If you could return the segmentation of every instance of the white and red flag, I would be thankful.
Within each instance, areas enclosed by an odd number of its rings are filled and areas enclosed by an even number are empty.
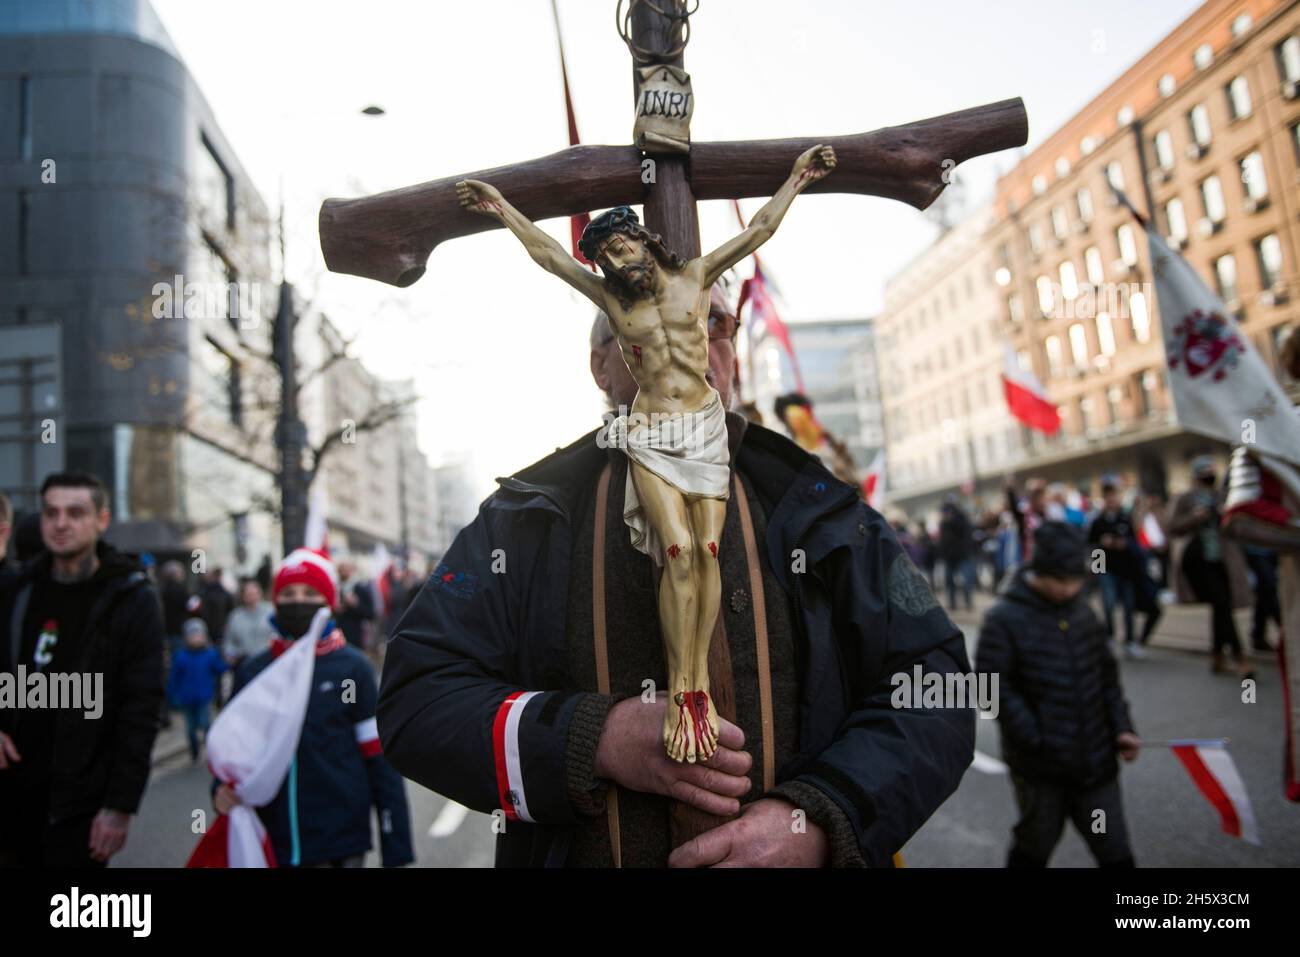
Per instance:
[[[1220,815],[1222,831],[1252,844],[1260,844],[1255,817],[1244,783],[1222,739],[1194,740],[1195,739],[1169,741],[1171,749],[1187,770],[1196,786]]]
[[[879,511],[883,501],[883,495],[886,482],[885,459],[885,451],[882,447],[876,454],[869,465],[861,485],[863,498],[867,505],[871,508]]]
[[[1146,230],[1167,359],[1168,379],[1178,422],[1190,431],[1233,445],[1247,445],[1252,453],[1273,456],[1300,467],[1300,417],[1248,337],[1241,334],[1229,309],[1181,255],[1169,247],[1158,233],[1120,193],[1119,198]]]
[[[272,802],[284,780],[297,751],[311,691],[319,636],[331,619],[331,610],[324,606],[316,615],[308,632],[247,684],[219,713],[206,739],[209,766],[216,778],[233,787],[241,802],[227,815],[220,815],[196,847],[186,866],[190,868],[256,868],[276,866],[269,838],[255,810]]]
[[[1050,401],[1043,386],[1031,370],[1022,369],[1011,346],[1007,343],[1004,347],[1004,364],[1002,379],[1008,409],[1014,417],[1028,427],[1049,435],[1055,434],[1060,429],[1060,418],[1056,405]]]

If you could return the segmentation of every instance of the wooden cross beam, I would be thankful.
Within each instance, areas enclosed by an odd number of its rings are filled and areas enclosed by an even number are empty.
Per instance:
[[[674,158],[656,157],[656,186],[641,182],[643,153],[634,146],[580,146],[529,161],[449,177],[364,198],[325,200],[319,215],[321,246],[328,269],[406,287],[422,277],[433,249],[443,241],[499,227],[495,220],[461,209],[454,189],[457,181],[474,179],[492,183],[533,221],[578,214],[622,204],[644,203],[664,181],[665,169]],[[690,155],[682,160],[695,200],[738,199],[771,195],[787,177],[792,159],[818,142],[833,146],[838,161],[834,175],[810,187],[807,192],[853,193],[891,198],[924,210],[945,189],[944,171],[973,157],[1023,145],[1027,139],[1027,116],[1019,97],[900,126],[850,136],[804,137],[772,140],[692,143]],[[647,208],[647,225],[656,232],[665,232]]]

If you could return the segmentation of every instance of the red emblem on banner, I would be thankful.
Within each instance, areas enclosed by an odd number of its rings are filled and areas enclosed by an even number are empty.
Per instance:
[[[1231,331],[1223,317],[1217,313],[1206,314],[1199,308],[1183,319],[1174,329],[1174,340],[1169,349],[1169,368],[1177,369],[1181,361],[1191,379],[1213,369],[1211,379],[1221,381],[1237,363],[1238,357],[1244,350],[1243,344],[1235,332]]]

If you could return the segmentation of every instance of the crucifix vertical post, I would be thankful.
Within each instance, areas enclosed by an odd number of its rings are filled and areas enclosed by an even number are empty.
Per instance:
[[[667,247],[689,261],[702,253],[695,197],[689,179],[689,156],[681,153],[653,154],[654,176],[643,203],[644,217],[647,228],[661,235]],[[636,3],[631,12],[632,41],[638,49],[658,54],[652,62],[680,68],[684,65],[680,42],[684,19],[665,15],[661,10],[684,8],[686,0],[659,0],[658,4]],[[722,629],[715,628],[708,655],[710,690],[719,715],[732,723],[736,722],[735,699],[729,649]],[[671,818],[673,847],[678,847],[727,820],[675,801]],[[640,100],[639,64],[633,59],[634,104]],[[662,54],[675,49],[679,51],[670,57]]]

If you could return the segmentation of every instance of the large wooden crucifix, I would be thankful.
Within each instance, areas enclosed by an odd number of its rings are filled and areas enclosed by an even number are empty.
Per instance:
[[[442,241],[503,225],[515,233],[536,261],[580,290],[607,312],[640,391],[633,411],[680,416],[701,448],[678,441],[671,454],[695,458],[694,471],[648,466],[634,454],[636,427],[623,422],[621,437],[630,460],[627,498],[644,512],[639,546],[661,567],[660,612],[672,697],[665,716],[664,743],[673,760],[706,760],[716,743],[718,715],[735,721],[730,660],[724,641],[709,641],[718,607],[718,577],[691,573],[694,583],[671,585],[675,563],[711,566],[704,548],[715,552],[722,519],[717,500],[726,498],[725,428],[718,462],[719,409],[703,404],[703,367],[691,374],[684,357],[708,356],[705,329],[710,287],[718,275],[764,241],[799,191],[832,191],[884,196],[924,209],[943,191],[953,166],[975,156],[1025,144],[1028,135],[1023,103],[1016,99],[855,136],[697,144],[686,138],[644,136],[637,146],[576,146],[537,160],[444,179],[363,199],[325,201],[319,214],[322,250],[329,269],[406,287],[420,278],[433,248]],[[630,44],[644,69],[633,69],[638,103],[648,76],[664,67],[681,79],[685,3],[680,0],[632,3]],[[774,196],[749,229],[707,256],[701,256],[696,200]],[[563,248],[531,224],[540,219],[579,214],[605,207],[617,207],[594,221],[584,236],[584,252],[600,265],[605,281],[579,267]],[[674,810],[674,846],[721,822],[679,804]],[[643,448],[659,442],[659,431],[641,430]],[[645,229],[626,206],[643,203]],[[654,176],[643,177],[646,154],[653,156]],[[720,494],[713,487],[719,466],[723,474]],[[671,382],[672,365],[685,374]],[[629,514],[635,542],[639,531]]]

